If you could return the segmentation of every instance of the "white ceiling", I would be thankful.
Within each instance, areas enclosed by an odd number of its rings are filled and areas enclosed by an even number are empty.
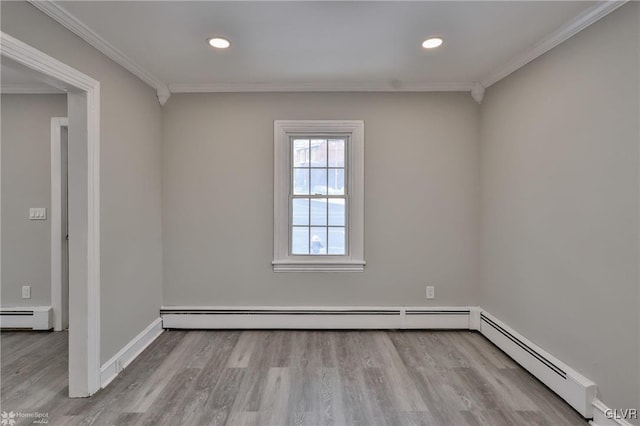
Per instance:
[[[469,84],[485,79],[596,3],[587,1],[403,2],[328,1],[262,2],[112,1],[65,1],[58,4],[148,73],[171,88],[181,85],[289,85],[320,84],[342,86],[353,84],[387,85],[397,89],[408,86]],[[225,51],[211,49],[205,39],[215,35],[227,37],[233,44]],[[442,35],[446,43],[440,48],[430,51],[421,48],[421,41],[432,35]]]

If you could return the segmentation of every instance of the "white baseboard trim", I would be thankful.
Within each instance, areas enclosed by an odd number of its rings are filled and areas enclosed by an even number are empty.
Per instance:
[[[224,307],[165,306],[160,309],[164,328],[197,329],[469,329],[470,319],[470,308],[466,307],[291,307],[264,306]]]
[[[480,333],[512,358],[533,375],[551,389],[582,415],[586,419],[593,419],[593,403],[596,392],[596,384],[583,376],[509,327],[505,324],[485,311],[481,311]]]
[[[471,330],[480,331],[481,325],[481,317],[482,309],[479,307],[470,307],[469,328]]]
[[[628,423],[605,418],[606,406],[596,400],[596,384],[580,374],[487,312],[477,307],[364,307],[237,306],[163,306],[160,311],[164,329],[177,329],[443,329],[476,330],[493,343],[562,398],[586,419],[592,419],[595,426],[632,426]]]
[[[53,328],[52,319],[52,306],[39,306],[37,307],[4,307],[0,308],[0,328],[20,328],[36,330],[48,330]]]
[[[161,318],[157,318],[110,359],[100,368],[100,373],[101,387],[104,388],[126,367],[142,352],[164,331]]]
[[[639,416],[638,411],[622,411],[619,410],[615,411],[606,406],[603,402],[596,398],[593,402],[593,418],[590,422],[591,425],[596,426],[633,426],[632,424],[622,417],[632,417],[634,412],[636,418]]]

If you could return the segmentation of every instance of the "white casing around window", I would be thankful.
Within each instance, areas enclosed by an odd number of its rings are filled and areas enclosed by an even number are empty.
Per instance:
[[[272,263],[274,272],[362,272],[365,266],[364,255],[364,122],[360,120],[275,120],[274,125],[274,259]],[[345,256],[337,255],[312,256],[306,255],[290,255],[289,250],[289,193],[291,174],[290,158],[291,154],[289,135],[320,134],[348,134],[350,142],[348,164],[346,168],[349,206],[346,220],[347,230],[348,251]]]

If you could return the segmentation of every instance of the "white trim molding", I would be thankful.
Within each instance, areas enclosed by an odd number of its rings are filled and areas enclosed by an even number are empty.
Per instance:
[[[464,307],[351,307],[339,306],[335,307],[267,306],[234,306],[230,307],[218,306],[162,306],[161,313],[164,328],[195,329],[465,329],[469,329],[470,308]]]
[[[481,325],[481,316],[482,310],[480,307],[474,306],[475,307],[470,307],[469,328],[471,330],[480,331]]]
[[[364,120],[274,120],[274,258],[272,263],[274,272],[362,272],[365,266],[364,255]],[[295,255],[290,253],[289,235],[290,231],[290,213],[291,159],[290,136],[295,135],[326,135],[329,134],[347,135],[348,141],[344,146],[347,153],[345,164],[346,196],[346,227],[347,251],[346,255]]]
[[[164,106],[170,97],[171,93],[168,87],[166,85],[161,87],[157,88],[157,97],[159,102],[161,106]]]
[[[471,91],[471,95],[474,100],[479,104],[481,104],[485,94],[485,88],[481,83],[477,82],[475,82]]]
[[[54,330],[59,331],[63,330],[64,326],[63,321],[63,290],[62,286],[63,270],[62,241],[63,243],[62,228],[62,178],[61,135],[62,127],[68,127],[68,118],[64,117],[51,117],[51,124],[51,208],[50,212],[51,226],[51,298],[53,314],[53,320]]]
[[[597,2],[596,4],[567,22],[560,28],[548,35],[533,46],[517,55],[508,62],[495,70],[481,80],[481,84],[485,89],[511,74],[573,36],[617,9],[629,1],[627,0],[606,0],[608,1]]]
[[[88,396],[100,389],[100,186],[100,83],[92,78],[3,32],[0,32],[0,52],[2,56],[84,92],[86,122],[80,123],[82,128],[86,128],[86,163],[81,166],[86,169],[86,193],[81,197],[87,201],[80,212],[75,212],[80,215],[78,225],[81,237],[77,243],[79,247],[86,248],[86,255],[75,260],[75,267],[83,279],[75,284],[75,288],[84,303],[80,306],[70,307],[70,317],[69,356],[74,358],[70,363],[69,386],[71,396]]]
[[[273,272],[363,272],[366,264],[365,260],[336,261],[321,259],[319,259],[313,262],[305,261],[281,260],[276,260],[272,261]]]
[[[40,306],[38,307],[4,307],[0,308],[0,328],[23,328],[35,330],[49,330],[53,327],[52,322],[52,308],[49,306]]]
[[[101,387],[104,388],[115,379],[120,372],[125,368],[138,356],[158,337],[164,332],[161,318],[157,318],[130,341],[119,351],[115,355],[102,365],[100,371]]]
[[[593,402],[593,418],[589,423],[593,426],[634,426],[623,417],[631,418],[632,417],[638,418],[638,409],[629,408],[622,410],[615,410],[608,407],[600,400],[596,398]]]
[[[145,69],[130,58],[74,16],[58,3],[54,1],[28,0],[32,5],[78,36],[121,66],[139,78],[144,82],[156,90],[158,99],[161,105],[165,104],[170,95],[167,85],[150,72]]]
[[[63,90],[58,89],[45,84],[2,84],[0,87],[0,94],[66,94]]]
[[[470,92],[474,85],[470,83],[403,83],[393,84],[385,82],[357,82],[340,82],[332,83],[312,82],[290,83],[218,83],[190,84],[172,83],[167,85],[172,93],[214,93],[237,92]]]
[[[596,384],[580,374],[487,312],[482,310],[481,315],[480,333],[493,343],[562,398],[586,419],[590,419],[594,416],[592,403],[595,398],[596,390]]]
[[[592,419],[593,426],[632,426],[624,420],[605,418],[608,408],[596,398],[596,384],[547,352],[478,306],[440,307],[417,307],[395,306],[372,307],[366,306],[171,306],[163,306],[160,311],[164,329],[431,329],[474,330],[479,332],[564,400],[586,419]],[[618,415],[625,414],[618,410]]]
[[[391,82],[348,82],[334,83],[312,82],[290,83],[210,83],[196,84],[175,82],[168,85],[133,60],[98,34],[55,1],[28,0],[31,4],[119,64],[156,90],[158,100],[162,106],[167,102],[172,93],[212,93],[235,92],[470,92],[476,102],[481,103],[484,90],[599,20],[627,2],[629,0],[609,0],[598,2],[592,7],[567,22],[560,28],[545,37],[533,46],[517,55],[505,64],[497,68],[478,83],[470,82],[413,83]],[[480,91],[478,84],[482,87]]]

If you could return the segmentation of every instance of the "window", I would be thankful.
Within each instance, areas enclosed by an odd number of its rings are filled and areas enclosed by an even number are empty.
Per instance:
[[[365,263],[363,253],[364,205],[364,123],[360,121],[285,121],[277,120],[274,126],[275,169],[274,174],[274,272],[297,271],[362,271]]]

